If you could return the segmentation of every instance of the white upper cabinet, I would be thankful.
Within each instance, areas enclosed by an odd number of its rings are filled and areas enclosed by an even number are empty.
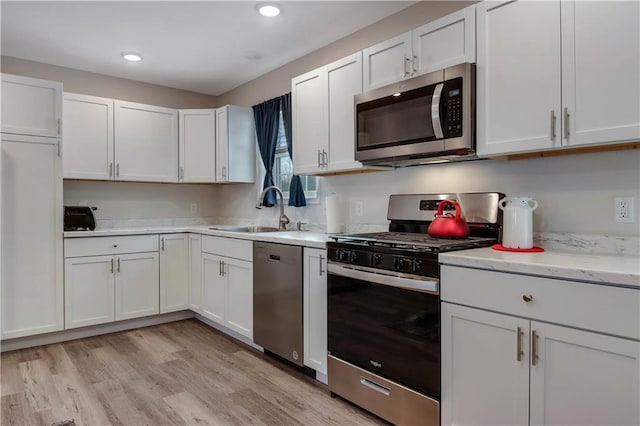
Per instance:
[[[478,4],[477,39],[477,150],[479,155],[486,155],[509,152],[530,151],[560,146],[561,83],[559,1],[540,1],[493,2],[489,1]]]
[[[292,79],[292,116],[293,160],[294,173],[300,175],[317,173],[325,170],[324,157],[327,149],[328,127],[328,121],[327,112],[328,108],[326,67],[322,67]]]
[[[255,179],[255,168],[256,136],[253,112],[251,108],[229,105],[216,109],[216,151],[215,155],[216,161],[215,173],[217,182],[253,183]]]
[[[119,101],[115,101],[115,138],[116,142],[115,155],[116,179],[128,181],[171,182],[178,182],[178,114],[176,110],[167,108]]]
[[[566,1],[561,1],[562,54],[562,67],[563,131],[563,145],[572,146],[609,142],[636,141],[640,138],[640,1]]]
[[[413,66],[412,33],[408,32],[363,50],[364,66],[363,82],[365,91],[373,88],[382,86],[410,77],[413,71]]]
[[[179,156],[180,160],[179,177],[179,182],[191,182],[206,183],[215,181],[216,131],[216,109],[189,109],[179,111]]]
[[[415,57],[413,67],[416,76],[462,63],[474,63],[476,59],[476,9],[473,5],[431,22],[412,31],[412,44]]]
[[[63,108],[64,137],[63,144],[63,178],[109,180],[113,179],[114,171],[113,105],[114,101],[109,99],[70,93],[64,93]]]
[[[299,175],[328,173],[358,170],[365,168],[363,164],[355,160],[355,118],[354,95],[362,93],[362,53],[359,52],[292,79],[293,157],[294,173]]]
[[[62,134],[61,124],[62,108],[62,83],[24,77],[6,74],[2,74],[1,100],[2,98],[1,112],[2,132],[6,133],[59,138]]]
[[[544,2],[523,1],[509,2],[483,2],[478,5],[477,41],[477,153],[484,156],[536,151],[567,147],[639,140],[640,135],[640,5],[637,1],[619,2],[556,0]]]
[[[413,30],[363,50],[363,86],[365,91],[416,76],[466,62],[474,63],[476,59],[476,15],[475,4],[466,8],[431,22]]]

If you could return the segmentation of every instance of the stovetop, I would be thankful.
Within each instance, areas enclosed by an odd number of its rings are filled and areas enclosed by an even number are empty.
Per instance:
[[[434,238],[422,233],[402,232],[378,232],[376,233],[347,234],[331,236],[335,241],[348,244],[353,243],[361,245],[378,246],[416,251],[421,251],[437,253],[447,251],[486,246],[496,242],[496,238],[484,237],[472,237],[457,239]]]

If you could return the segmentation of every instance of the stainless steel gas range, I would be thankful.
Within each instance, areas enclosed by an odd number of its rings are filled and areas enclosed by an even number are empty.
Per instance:
[[[335,241],[328,243],[328,374],[330,391],[395,424],[439,425],[440,377],[440,290],[438,253],[490,245],[500,240],[502,217],[497,203],[504,195],[497,193],[466,193],[462,194],[433,194],[391,195],[388,208],[389,232],[333,236]],[[462,239],[431,239],[426,232],[440,202],[445,199],[459,201],[471,231],[470,237]]]

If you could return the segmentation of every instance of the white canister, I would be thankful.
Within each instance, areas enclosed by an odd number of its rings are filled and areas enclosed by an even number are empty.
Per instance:
[[[529,249],[533,247],[533,212],[538,206],[538,202],[534,199],[530,197],[508,197],[501,199],[498,205],[500,209],[504,211],[503,220],[504,227],[503,232],[503,240],[502,245],[507,248],[520,249]]]
[[[330,234],[334,234],[343,232],[342,218],[341,209],[341,202],[340,198],[337,194],[333,193],[325,197],[326,217],[326,232]]]

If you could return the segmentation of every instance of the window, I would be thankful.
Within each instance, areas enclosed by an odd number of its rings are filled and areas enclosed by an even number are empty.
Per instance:
[[[276,148],[275,163],[274,161],[273,174],[274,184],[281,189],[285,198],[289,198],[289,192],[291,179],[293,175],[293,167],[291,158],[289,156],[286,137],[284,129],[284,121],[282,115],[282,111],[280,111],[278,137],[278,144]],[[300,176],[301,183],[307,200],[316,199],[318,194],[317,185],[318,187],[317,177],[313,176]]]

